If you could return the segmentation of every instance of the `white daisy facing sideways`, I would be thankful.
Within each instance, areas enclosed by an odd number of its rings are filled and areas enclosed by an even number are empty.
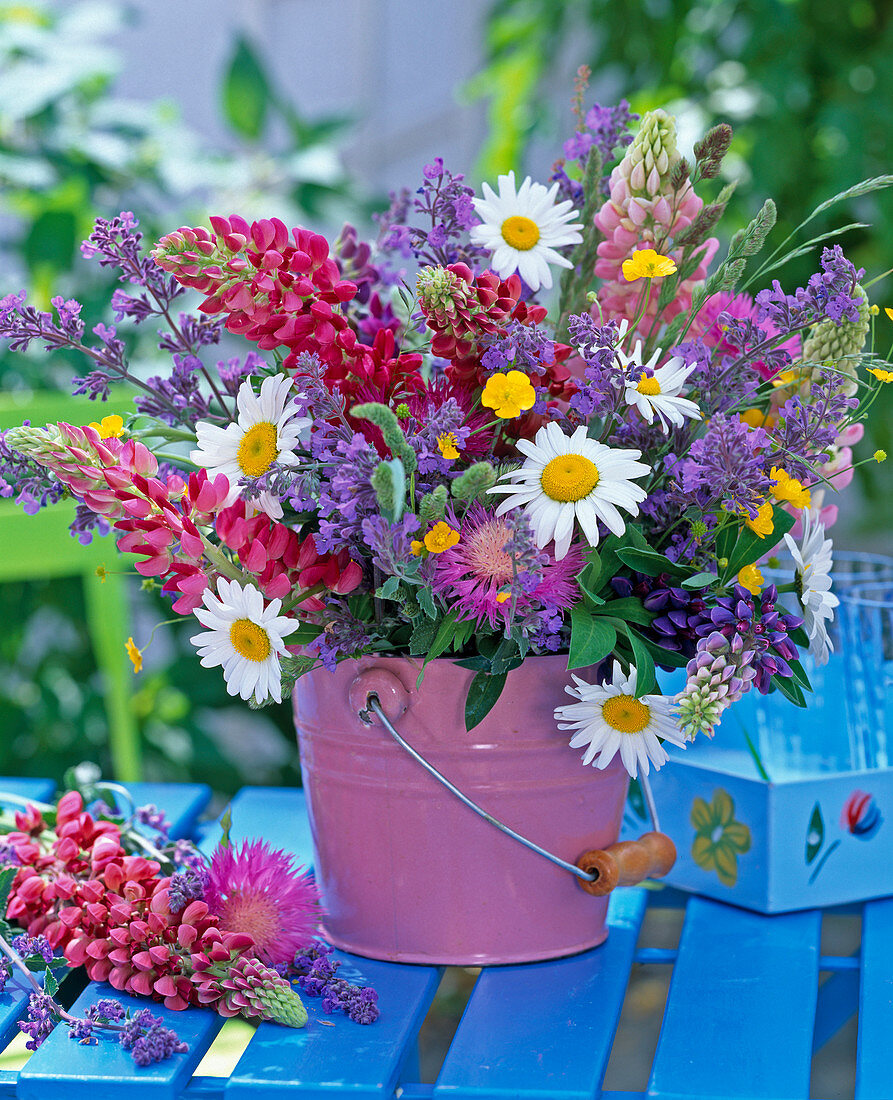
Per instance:
[[[204,593],[202,606],[195,609],[194,613],[199,622],[208,629],[189,639],[196,646],[204,668],[222,666],[228,694],[247,700],[253,696],[257,704],[269,699],[281,702],[281,670],[280,659],[287,651],[283,639],[299,627],[297,619],[280,616],[281,600],[275,599],[266,605],[262,593],[252,584],[240,585],[237,581],[219,577],[216,597],[210,587]]]
[[[572,263],[555,249],[582,242],[580,223],[571,223],[577,212],[570,199],[556,203],[558,183],[549,188],[526,177],[516,192],[514,171],[498,177],[498,196],[486,182],[482,185],[483,199],[473,198],[475,210],[484,223],[469,230],[471,242],[492,252],[492,267],[503,280],[516,272],[533,291],[553,286],[550,265],[571,268]]]
[[[508,494],[496,510],[497,517],[516,507],[524,506],[534,533],[537,546],[541,548],[554,539],[556,561],[567,556],[577,523],[590,545],[597,546],[599,539],[598,520],[617,536],[623,535],[626,525],[619,508],[637,516],[639,503],[645,499],[647,491],[632,480],[650,473],[651,467],[635,460],[642,456],[639,450],[611,448],[587,437],[586,425],[578,427],[571,436],[565,435],[556,423],[552,422],[539,429],[533,441],[519,439],[515,445],[527,458],[522,466],[503,475],[500,480],[508,483],[492,487],[488,492]]]
[[[582,757],[583,764],[605,769],[619,752],[622,763],[632,778],[637,778],[639,770],[647,777],[651,766],[658,770],[669,758],[660,738],[684,749],[685,743],[682,733],[671,714],[672,698],[661,695],[646,695],[641,698],[635,698],[637,670],[631,666],[628,674],[624,674],[619,662],[614,661],[611,678],[600,685],[590,684],[571,674],[576,686],[566,686],[565,691],[579,701],[558,707],[554,713],[560,730],[576,730],[569,743],[571,748],[587,747]]]
[[[655,367],[663,351],[658,347],[646,364],[642,362],[642,343],[638,340],[631,355],[618,351],[617,355],[623,367],[627,369],[633,367],[633,378],[625,381],[625,401],[628,406],[634,406],[649,424],[653,422],[656,415],[664,432],[669,434],[670,426],[682,427],[686,419],[701,420],[701,413],[696,403],[681,395],[682,388],[697,364],[685,365],[684,360],[676,355],[661,367]]]
[[[236,421],[224,427],[200,420],[196,426],[198,448],[190,453],[191,460],[206,468],[211,478],[223,473],[229,480],[231,488],[226,504],[232,504],[240,494],[239,482],[244,476],[258,477],[267,472],[274,462],[284,466],[296,466],[301,461],[294,451],[301,433],[312,423],[309,418],[297,415],[298,409],[291,401],[294,380],[285,374],[266,377],[261,383],[259,396],[255,394],[250,380],[243,381],[239,389],[236,401],[238,415]],[[251,501],[252,505],[275,520],[283,516],[281,504],[271,493],[264,491]]]
[[[825,538],[825,527],[808,508],[801,511],[802,536],[799,548],[790,534],[786,533],[784,539],[794,560],[797,590],[804,617],[804,629],[809,639],[809,652],[818,666],[826,664],[833,649],[827,627],[834,617],[834,610],[839,604],[839,599],[831,590],[832,540]]]

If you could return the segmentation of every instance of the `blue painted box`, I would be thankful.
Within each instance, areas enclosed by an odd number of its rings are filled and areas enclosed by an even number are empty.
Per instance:
[[[893,894],[893,767],[849,767],[865,758],[852,743],[852,713],[848,714],[846,685],[833,658],[829,671],[819,675],[818,693],[807,710],[797,710],[782,700],[745,697],[726,713],[713,741],[702,737],[685,750],[670,749],[670,762],[649,777],[659,813],[661,828],[677,843],[678,861],[665,880],[669,885],[765,913],[777,913],[852,902]],[[622,839],[634,839],[649,828],[641,793],[634,781],[625,814]],[[760,760],[748,749],[748,736]],[[761,778],[761,766],[771,779]]]

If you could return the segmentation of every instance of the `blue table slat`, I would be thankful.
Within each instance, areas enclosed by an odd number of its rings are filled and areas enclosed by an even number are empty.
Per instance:
[[[264,839],[273,849],[281,849],[293,854],[299,864],[309,866],[313,859],[312,839],[306,810],[304,792],[299,789],[259,787],[246,787],[239,791],[230,804],[232,818],[231,837],[234,842],[257,838]],[[201,845],[204,851],[211,853],[221,837],[220,825],[216,823],[206,831]]]
[[[164,811],[171,828],[171,836],[176,837],[191,836],[198,819],[210,801],[212,792],[208,785],[195,783],[160,783],[138,782],[127,785],[137,807],[149,804],[153,804]]]
[[[597,1094],[610,1054],[614,1032],[625,995],[630,968],[647,902],[645,890],[618,890],[611,898],[608,939],[602,946],[571,958],[522,966],[498,966],[485,969],[477,981],[437,1081],[434,1097],[523,1098],[591,1098]]]
[[[834,973],[819,987],[818,994],[813,1042],[813,1050],[818,1052],[845,1025],[858,1010],[860,983],[859,965],[853,969],[841,969]]]
[[[821,920],[817,911],[767,917],[695,897],[689,900],[648,1094],[668,1098],[725,1098],[791,1100],[809,1097],[811,1059],[817,991]]]
[[[893,898],[866,903],[863,913],[861,954],[863,962],[857,1047],[856,1100],[888,1100],[893,1094],[893,1069],[889,1058],[890,1038],[893,1033],[893,934]]]
[[[342,960],[341,974],[349,980],[370,984],[379,991],[381,1017],[374,1025],[357,1025],[339,1013],[328,1017],[321,1012],[319,998],[304,998],[310,1018],[305,1029],[291,1029],[272,1024],[261,1024],[232,1074],[224,1094],[227,1100],[271,1095],[292,1090],[311,1100],[328,1100],[342,1092],[356,1098],[391,1098],[401,1079],[404,1062],[414,1059],[418,1031],[439,984],[440,972],[430,967],[392,964],[357,958],[337,951],[336,957]]]
[[[87,1008],[101,997],[114,996],[133,1012],[148,1008],[176,1030],[181,1039],[189,1044],[189,1053],[174,1055],[166,1061],[145,1067],[137,1067],[129,1053],[109,1039],[100,1038],[98,1044],[86,1046],[70,1039],[67,1028],[58,1027],[32,1056],[19,1075],[18,1100],[99,1100],[106,1097],[123,1096],[132,1089],[139,1098],[171,1100],[179,1097],[223,1023],[222,1018],[210,1010],[171,1011],[146,999],[119,993],[107,985],[91,983],[77,1000],[72,1010],[72,1015],[83,1016]]]
[[[19,798],[32,799],[39,801],[46,801],[52,799],[56,790],[56,784],[54,780],[39,778],[28,778],[0,777],[0,794],[6,792]],[[6,808],[15,809],[21,808],[17,805],[9,802],[4,803],[0,797],[0,804]]]

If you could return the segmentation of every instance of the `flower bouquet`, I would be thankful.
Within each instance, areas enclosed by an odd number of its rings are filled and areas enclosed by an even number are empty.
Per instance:
[[[32,509],[71,494],[79,501],[75,531],[83,540],[114,527],[119,549],[136,556],[136,571],[172,598],[175,612],[198,623],[192,639],[203,666],[221,667],[228,692],[259,706],[294,694],[325,899],[325,842],[346,818],[326,819],[311,772],[364,770],[351,736],[398,725],[415,705],[414,738],[446,725],[456,768],[502,746],[513,767],[522,720],[557,762],[518,764],[535,802],[552,766],[591,816],[595,775],[618,773],[621,791],[606,797],[618,819],[628,776],[643,782],[668,759],[665,746],[713,735],[725,710],[746,692],[779,693],[803,707],[810,684],[800,654],[826,659],[836,597],[830,591],[832,496],[852,479],[852,447],[878,388],[893,376],[874,352],[874,308],[858,271],[827,232],[804,243],[789,238],[758,263],[776,216],[771,199],[730,241],[723,257],[711,234],[734,187],[715,184],[733,132],[720,124],[683,158],[669,114],[581,106],[576,99],[577,128],[547,185],[506,174],[477,194],[436,158],[417,191],[395,194],[371,244],[347,225],[335,242],[272,218],[211,217],[209,227],[180,227],[145,252],[132,214],[98,222],[82,251],[122,275],[112,301],[116,322],[157,324],[173,370],[146,379],[128,364],[124,337],[101,322],[87,341],[79,303],[54,299],[52,314],[13,294],[0,301],[0,333],[14,349],[78,347],[91,363],[74,390],[100,402],[114,380],[137,387],[133,416],[8,430],[2,444],[4,489]],[[351,751],[337,763],[306,746],[336,696],[350,699],[331,732]],[[763,580],[760,565],[786,544],[797,568],[783,589],[796,594],[796,615]],[[791,258],[816,252],[817,273],[790,294],[772,276]],[[390,772],[389,798],[422,772],[398,745],[387,743],[411,772]],[[586,844],[544,827],[542,846],[564,845],[566,868]],[[247,353],[210,362],[225,334],[248,341]],[[822,209],[891,183],[883,176],[834,197]],[[445,666],[451,676],[417,706],[433,670]],[[685,669],[680,688],[661,691],[669,672]],[[357,836],[352,833],[334,857],[343,867]],[[196,313],[181,310],[187,292],[200,295]],[[381,821],[364,807],[352,828]],[[425,828],[397,818],[393,834]],[[479,786],[498,794],[492,773]],[[350,875],[370,860],[364,847]],[[141,647],[127,641],[137,668]]]

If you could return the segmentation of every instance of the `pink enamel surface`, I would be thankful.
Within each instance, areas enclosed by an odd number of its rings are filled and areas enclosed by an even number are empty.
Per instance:
[[[568,748],[569,734],[557,729],[553,709],[567,700],[567,656],[531,657],[510,674],[498,704],[474,731],[464,730],[464,701],[473,674],[444,659],[428,664],[421,686],[415,688],[421,660],[373,657],[340,664],[333,674],[319,669],[299,680],[294,706],[304,782],[316,852],[315,870],[326,910],[325,933],[336,946],[369,957],[405,962],[474,965],[533,961],[573,954],[604,941],[607,899],[586,895],[571,875],[504,835],[465,806],[406,753],[376,721],[366,726],[356,713],[372,689],[401,735],[464,793],[508,826],[572,863],[586,849],[604,847],[617,840],[629,779],[617,759],[604,772],[581,764],[581,751]]]

